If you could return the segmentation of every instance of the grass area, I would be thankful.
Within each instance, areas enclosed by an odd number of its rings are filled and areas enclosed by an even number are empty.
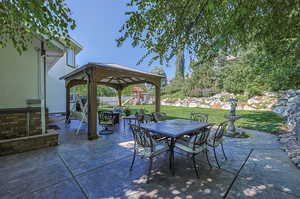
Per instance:
[[[236,126],[238,127],[252,129],[269,132],[274,133],[278,131],[283,124],[282,118],[270,111],[237,111],[237,114],[242,115],[242,118],[236,121]],[[209,115],[209,122],[218,123],[225,120],[224,115],[228,113],[228,110],[209,109],[199,108],[182,107],[168,106],[161,106],[161,112],[167,113],[168,119],[185,118],[190,118],[190,113],[193,111],[197,112],[201,112]],[[154,111],[154,105],[142,105],[140,106],[128,106],[134,112],[141,108],[145,108],[146,112],[150,113]]]
[[[237,114],[242,115],[242,118],[236,121],[236,127],[251,129],[273,133],[278,132],[283,125],[282,118],[270,111],[237,111]],[[167,119],[185,118],[190,119],[190,113],[193,111],[197,112],[201,112],[209,115],[209,122],[215,123],[219,123],[225,120],[224,115],[228,113],[228,110],[209,109],[201,108],[179,107],[173,106],[161,106],[161,112],[167,113]],[[137,112],[141,108],[145,109],[146,113],[150,113],[154,111],[154,105],[139,105],[137,106],[127,106],[131,111],[133,113]]]

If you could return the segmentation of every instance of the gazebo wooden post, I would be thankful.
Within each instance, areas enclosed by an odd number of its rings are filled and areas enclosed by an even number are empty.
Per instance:
[[[160,99],[161,95],[160,90],[160,80],[159,83],[155,84],[155,110],[156,112],[160,112]]]
[[[69,123],[70,119],[70,87],[67,83],[66,86],[66,112],[65,123]]]
[[[118,88],[117,90],[118,94],[118,106],[122,106],[122,88]]]
[[[91,140],[96,139],[98,138],[97,131],[97,84],[95,80],[95,68],[91,68],[88,74],[88,139]]]

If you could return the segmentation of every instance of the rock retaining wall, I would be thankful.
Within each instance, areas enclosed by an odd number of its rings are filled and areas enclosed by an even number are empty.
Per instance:
[[[230,104],[228,101],[229,98],[236,98],[239,100],[238,103],[237,110],[271,110],[274,104],[276,104],[279,93],[272,92],[264,93],[264,95],[260,96],[256,96],[249,99],[246,98],[246,96],[240,95],[236,95],[228,93],[222,92],[224,93],[217,94],[211,97],[202,97],[200,98],[190,97],[182,99],[166,98],[161,100],[161,104],[164,105],[177,106],[192,107],[205,108],[222,109],[229,110],[230,108]]]
[[[273,106],[273,111],[283,117],[284,117],[285,120],[288,128],[288,132],[279,135],[279,142],[285,145],[285,146],[284,150],[287,151],[289,157],[296,166],[300,168],[300,90],[290,90],[282,92],[282,96],[277,99],[278,103]]]

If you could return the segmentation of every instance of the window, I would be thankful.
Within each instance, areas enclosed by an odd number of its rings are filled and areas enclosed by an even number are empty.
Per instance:
[[[71,67],[75,67],[75,53],[73,49],[69,48],[67,50],[66,64]]]

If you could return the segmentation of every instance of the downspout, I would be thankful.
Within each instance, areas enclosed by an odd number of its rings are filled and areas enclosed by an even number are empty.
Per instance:
[[[41,69],[41,123],[42,135],[45,135],[46,131],[46,70],[47,72],[46,63],[46,51],[44,45],[44,41],[41,41],[41,56],[42,60]]]

